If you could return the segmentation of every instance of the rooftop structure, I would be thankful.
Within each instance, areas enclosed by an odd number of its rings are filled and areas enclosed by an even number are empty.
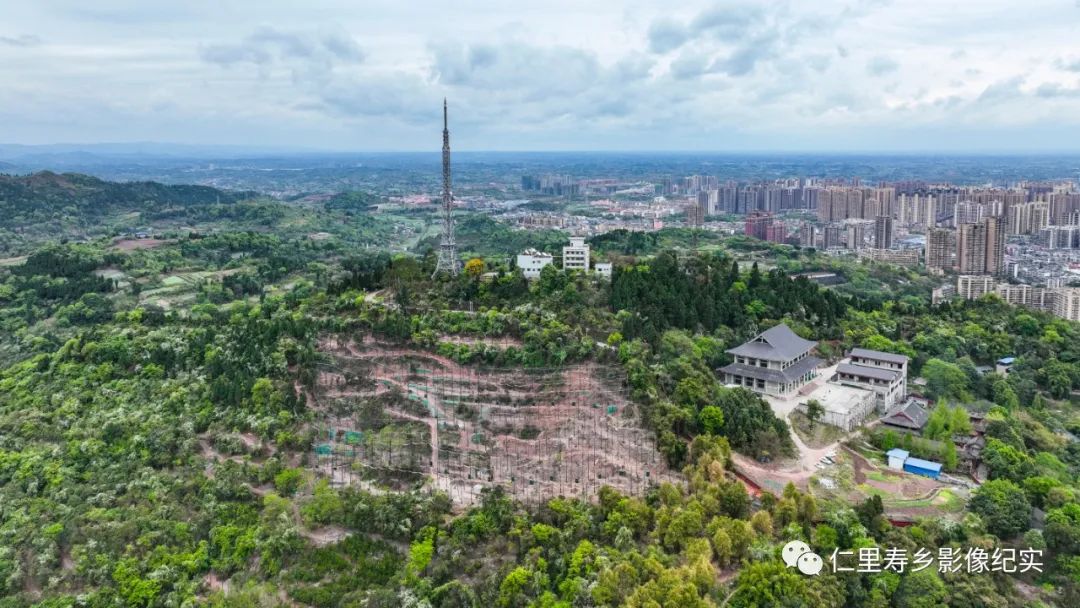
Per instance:
[[[851,364],[852,363],[840,363],[837,367],[838,374],[887,383],[891,382],[899,378],[900,374],[895,371]]]
[[[850,354],[851,358],[861,364],[871,364],[876,361],[892,363],[896,365],[898,369],[907,365],[909,357],[899,354],[860,348],[853,348]]]
[[[928,412],[915,400],[909,399],[889,411],[882,419],[883,424],[910,431],[920,431],[925,425],[929,416]]]

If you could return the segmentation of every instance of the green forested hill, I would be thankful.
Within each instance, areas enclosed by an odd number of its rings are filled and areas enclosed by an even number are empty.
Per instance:
[[[170,209],[281,208],[289,213],[254,230],[232,221],[158,240],[154,248],[120,248],[110,240],[36,246],[0,268],[0,608],[240,606],[586,608],[825,606],[831,608],[1009,608],[1075,605],[1080,593],[1080,325],[989,299],[931,308],[910,286],[910,277],[805,251],[755,252],[763,264],[737,261],[731,250],[685,255],[662,251],[621,261],[610,281],[549,268],[532,283],[508,268],[499,248],[550,238],[471,219],[460,224],[466,241],[495,252],[455,279],[432,279],[434,258],[356,249],[356,242],[399,243],[424,220],[371,212],[365,196],[348,196],[326,207],[209,200],[205,191],[153,185],[107,184],[83,176],[38,175],[4,182],[12,191],[40,193],[57,221],[92,222],[78,205],[97,200],[108,218],[139,210],[145,192]],[[460,364],[528,368],[587,361],[619,371],[664,459],[685,476],[632,497],[605,488],[595,504],[561,496],[527,507],[496,491],[465,512],[452,512],[448,496],[425,487],[405,492],[373,474],[361,485],[334,487],[318,472],[317,442],[325,413],[308,396],[328,361],[319,344],[327,338],[356,339],[369,333],[400,349],[429,349]],[[731,470],[737,458],[782,458],[794,451],[788,425],[757,395],[721,384],[712,371],[727,361],[725,350],[782,321],[819,344],[827,358],[857,346],[908,354],[927,397],[941,402],[911,453],[937,460],[953,443],[956,411],[980,412],[985,420],[987,483],[948,511],[923,510],[911,527],[893,527],[885,514],[896,507],[887,493],[856,501],[811,488],[752,498]],[[820,553],[901,547],[909,550],[1042,548],[1044,571],[1015,575],[981,572],[828,572],[805,578],[779,561],[782,546],[797,537]],[[833,264],[857,287],[848,294],[791,278],[780,264],[802,268]],[[1008,376],[978,371],[1007,354],[1018,358]],[[873,431],[852,445],[895,445],[897,437]],[[1029,529],[1035,509],[1045,514],[1042,528]],[[41,230],[33,224],[8,222],[14,230]],[[125,192],[118,203],[105,193]]]
[[[154,182],[109,182],[87,175],[66,173],[62,175],[46,171],[24,176],[0,175],[0,222],[9,226],[26,225],[31,222],[49,220],[60,214],[70,218],[73,214],[91,218],[117,213],[140,212],[162,213],[169,209],[237,202],[256,197],[252,192],[228,192],[205,186],[187,185],[167,185]]]
[[[63,239],[86,239],[156,225],[225,220],[259,221],[264,218],[279,218],[283,212],[281,205],[254,202],[257,194],[249,192],[228,192],[209,187],[188,185],[168,185],[152,182],[110,182],[82,174],[59,174],[46,171],[22,176],[0,175],[0,258],[26,252],[38,243]]]

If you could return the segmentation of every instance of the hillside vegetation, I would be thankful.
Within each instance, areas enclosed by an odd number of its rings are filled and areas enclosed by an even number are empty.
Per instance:
[[[376,214],[365,197],[346,197],[345,208],[291,209],[256,232],[222,219],[212,233],[181,234],[150,249],[119,249],[109,240],[34,245],[24,259],[0,269],[0,608],[237,606],[578,608],[768,607],[891,608],[1074,606],[1080,598],[1080,406],[1080,325],[1005,304],[996,298],[932,308],[906,271],[826,259],[814,252],[747,245],[696,254],[663,251],[622,258],[611,281],[549,268],[530,283],[501,254],[469,260],[461,277],[431,279],[435,258],[430,248],[413,253],[360,250],[356,243],[419,236],[410,218]],[[592,504],[565,495],[524,506],[496,488],[466,508],[415,475],[384,483],[386,471],[355,471],[362,483],[338,487],[318,473],[321,414],[308,397],[322,374],[335,373],[319,347],[322,340],[361,341],[367,336],[398,350],[423,350],[460,364],[522,371],[585,362],[617,370],[665,460],[682,477],[633,496],[604,488]],[[856,345],[907,354],[928,398],[942,403],[928,432],[942,446],[966,423],[965,411],[980,412],[986,421],[988,481],[953,509],[895,528],[879,495],[855,505],[794,487],[753,498],[734,472],[736,460],[782,460],[794,452],[787,423],[753,392],[723,386],[713,371],[730,360],[726,350],[783,321],[832,358]],[[1044,550],[1042,570],[1011,574],[958,571],[823,572],[811,578],[786,567],[779,552],[792,539],[801,539],[820,555],[865,549]],[[90,221],[90,213],[62,213],[61,200],[73,205],[81,179],[48,175],[42,192],[54,192],[58,221]],[[832,267],[854,283],[852,290],[829,290],[787,273],[787,267]],[[218,206],[217,194],[166,189],[178,210]],[[1018,359],[1007,377],[976,369],[1008,354]],[[342,381],[374,384],[375,377],[358,375]],[[762,263],[739,261],[750,248]]]

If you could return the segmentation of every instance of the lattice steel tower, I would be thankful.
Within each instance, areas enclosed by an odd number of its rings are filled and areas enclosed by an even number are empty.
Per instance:
[[[447,272],[454,276],[460,273],[461,265],[457,255],[452,212],[452,204],[453,198],[451,190],[450,151],[447,111],[447,103],[444,97],[444,122],[442,156],[443,185],[442,190],[442,218],[443,224],[440,247],[436,266],[433,277],[442,272]]]

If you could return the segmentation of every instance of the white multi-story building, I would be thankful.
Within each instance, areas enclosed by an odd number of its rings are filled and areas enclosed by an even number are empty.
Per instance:
[[[590,246],[586,244],[584,237],[571,237],[569,246],[563,246],[563,270],[579,270],[587,272],[590,268]]]
[[[553,255],[530,248],[517,256],[517,265],[521,270],[526,279],[537,279],[544,267],[553,263]]]
[[[856,348],[850,354],[848,361],[838,364],[833,381],[842,384],[849,384],[872,390],[876,396],[876,405],[879,413],[885,413],[907,395],[907,372],[909,357],[899,354]]]

